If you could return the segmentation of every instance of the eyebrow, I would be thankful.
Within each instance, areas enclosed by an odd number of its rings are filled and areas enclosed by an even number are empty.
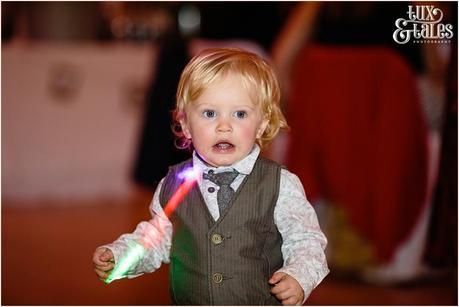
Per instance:
[[[245,107],[250,109],[251,110],[255,110],[255,106],[241,105],[239,106],[237,106],[237,108],[241,108]]]
[[[215,108],[216,106],[215,104],[204,102],[200,102],[202,103],[196,103],[195,106],[199,108],[200,107],[204,107]],[[234,106],[235,109],[242,108],[249,108],[251,110],[255,110],[256,106],[254,105],[238,105]]]
[[[205,106],[210,106],[212,107],[215,106],[209,103],[205,103],[201,102],[202,103],[196,103],[195,101],[194,106],[199,107],[203,106],[207,107]]]

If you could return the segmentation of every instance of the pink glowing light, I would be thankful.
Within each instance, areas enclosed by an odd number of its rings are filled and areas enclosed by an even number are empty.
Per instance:
[[[116,265],[109,275],[105,280],[107,284],[117,279],[124,277],[129,269],[136,263],[141,260],[146,253],[153,245],[148,232],[146,231],[140,239],[138,243],[134,242]],[[202,171],[196,168],[188,168],[178,174],[178,179],[184,179],[184,181],[177,189],[164,207],[164,213],[169,218],[172,213],[173,213],[184,198],[190,191],[196,183],[199,177],[202,173]],[[162,238],[156,238],[158,242]]]
[[[174,194],[170,199],[164,208],[165,215],[169,218],[171,214],[172,214],[183,199],[189,192],[197,181],[198,177],[203,173],[199,169],[195,168],[188,168],[178,174],[178,179],[186,179],[178,188]]]

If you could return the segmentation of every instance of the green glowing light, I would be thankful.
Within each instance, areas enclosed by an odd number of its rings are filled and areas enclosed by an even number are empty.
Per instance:
[[[125,277],[128,271],[135,265],[145,256],[147,249],[152,247],[148,240],[149,234],[145,233],[140,239],[140,243],[134,241],[130,243],[125,254],[117,262],[114,268],[104,282],[108,284],[117,279]],[[164,214],[168,217],[172,214],[183,199],[189,192],[197,181],[197,176],[202,173],[198,170],[188,172],[185,176],[186,180],[182,183],[169,200],[164,209]]]
[[[131,267],[135,264],[142,259],[146,252],[146,248],[142,245],[136,242],[132,242],[129,247],[127,252],[118,262],[107,278],[104,282],[108,284],[117,279],[123,278]]]

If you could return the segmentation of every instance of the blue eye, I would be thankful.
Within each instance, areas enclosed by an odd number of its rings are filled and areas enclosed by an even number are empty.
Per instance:
[[[245,111],[236,111],[234,114],[235,117],[241,119],[247,117],[247,112]]]
[[[203,111],[203,116],[207,118],[212,118],[216,116],[216,112],[212,110],[207,110]]]

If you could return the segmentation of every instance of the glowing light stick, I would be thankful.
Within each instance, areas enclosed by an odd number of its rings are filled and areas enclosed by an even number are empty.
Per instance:
[[[114,269],[110,273],[108,277],[103,281],[107,284],[114,280],[122,278],[130,268],[144,257],[148,249],[152,247],[151,239],[150,241],[147,236],[148,233],[144,233],[138,242],[131,242],[126,252],[116,264]],[[199,169],[193,168],[188,168],[178,174],[178,179],[184,179],[184,182],[180,185],[164,207],[164,212],[168,219],[175,210],[196,183],[198,178],[202,173]]]
[[[143,245],[136,242],[132,242],[124,256],[118,261],[114,269],[110,273],[108,277],[103,281],[108,284],[117,279],[123,278],[128,270],[144,256],[147,250]]]

